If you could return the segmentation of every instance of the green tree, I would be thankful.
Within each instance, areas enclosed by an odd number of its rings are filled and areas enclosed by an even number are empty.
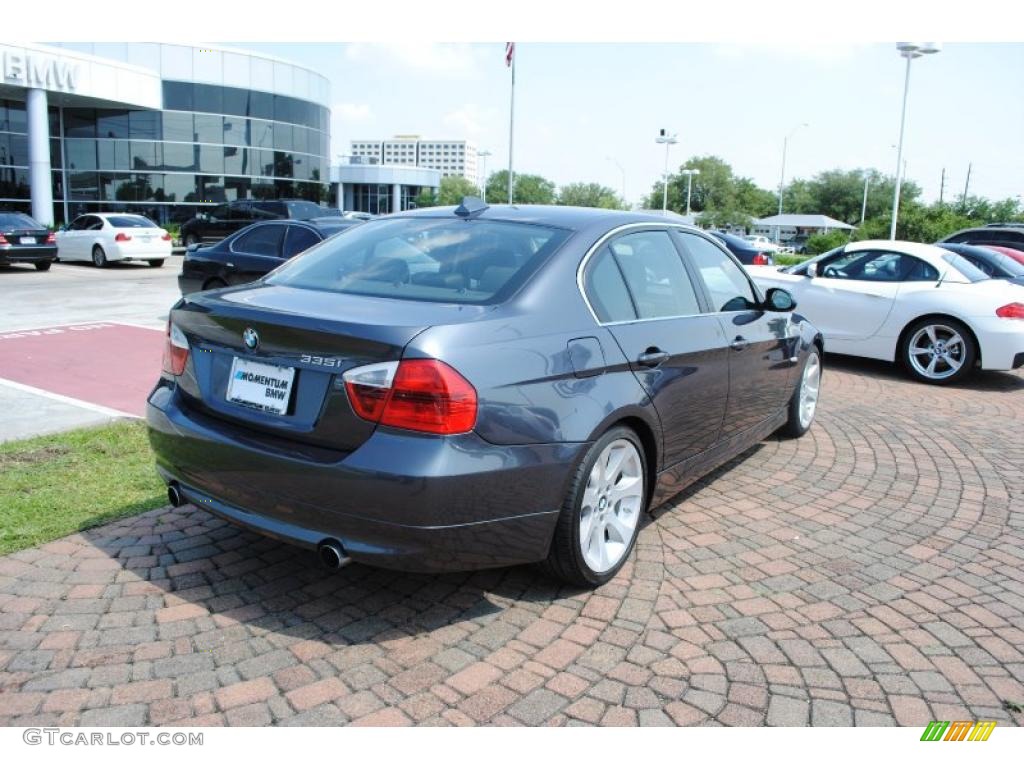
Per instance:
[[[695,169],[700,172],[693,177],[690,205],[692,212],[700,214],[699,220],[709,226],[736,226],[749,227],[753,218],[770,214],[777,205],[775,194],[759,188],[751,179],[736,176],[730,165],[720,158],[713,156],[692,157],[680,166],[680,171],[684,169]],[[678,172],[668,177],[668,209],[682,213],[686,210],[688,176]],[[663,184],[659,181],[654,186],[650,195],[645,202],[645,207],[658,209],[662,207]]]
[[[437,195],[433,189],[425,186],[414,199],[414,202],[417,208],[423,208],[438,206],[438,199]]]
[[[579,182],[565,185],[559,189],[557,203],[560,205],[615,209],[625,208],[623,201],[609,188],[596,183],[587,183]]]
[[[868,181],[866,218],[873,218],[884,215],[891,209],[895,182],[893,178],[884,175],[876,169],[857,169],[845,171],[838,168],[819,173],[810,180],[796,179],[786,185],[784,192],[784,212],[792,213],[822,214],[853,225],[859,224],[864,197],[865,177]],[[914,181],[905,178],[901,186],[901,206],[915,202],[920,198],[921,189]]]
[[[442,206],[459,205],[464,197],[471,196],[478,197],[480,193],[479,188],[469,180],[460,176],[448,176],[441,179],[437,200],[437,204]]]
[[[819,233],[809,236],[805,245],[807,254],[820,254],[838,247],[847,243],[850,238],[846,231],[838,230],[833,230],[826,233]]]
[[[554,182],[538,175],[516,173],[514,179],[513,202],[523,204],[554,204],[556,199]],[[502,170],[491,174],[486,183],[487,201],[494,203],[508,203],[508,170]]]

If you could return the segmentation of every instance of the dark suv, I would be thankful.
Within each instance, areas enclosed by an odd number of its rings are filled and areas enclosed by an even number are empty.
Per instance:
[[[183,224],[181,230],[182,243],[187,247],[204,243],[214,243],[255,222],[273,219],[290,219],[305,220],[324,216],[323,208],[318,204],[305,200],[241,200],[219,205],[190,219]]]
[[[994,224],[962,230],[948,236],[941,242],[950,243],[964,243],[974,245],[992,245],[1024,250],[1024,223]]]

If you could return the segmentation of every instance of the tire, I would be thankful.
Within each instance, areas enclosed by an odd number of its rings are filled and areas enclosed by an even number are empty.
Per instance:
[[[191,247],[199,244],[199,239],[194,233],[190,233],[185,236],[184,240],[184,244],[186,248],[191,248]]]
[[[211,278],[204,283],[201,290],[212,290],[227,287],[226,282],[219,278]]]
[[[779,431],[782,435],[792,438],[802,437],[810,428],[813,423],[820,393],[821,374],[823,369],[821,352],[815,344],[808,354],[798,383],[788,404],[788,418],[786,423]]]
[[[52,262],[48,261],[43,262],[37,262],[33,265],[37,271],[43,272],[48,271],[51,267]]]
[[[159,268],[163,266],[166,260],[162,259],[153,259],[148,261],[149,266],[155,268]]]
[[[549,554],[541,567],[551,576],[566,583],[587,588],[596,587],[609,581],[627,560],[636,540],[642,517],[646,512],[648,497],[648,478],[645,452],[637,434],[625,427],[616,427],[606,433],[590,447],[574,474],[557,522]],[[619,461],[611,484],[601,468],[607,468],[609,461]],[[615,499],[610,490],[620,490]]]
[[[100,268],[105,268],[108,264],[106,256],[101,246],[95,245],[92,250],[92,261],[95,267]]]
[[[960,381],[971,372],[977,359],[977,346],[969,330],[961,322],[948,318],[926,318],[911,325],[902,336],[900,347],[900,356],[904,367],[911,377],[922,382],[932,384],[947,384]]]

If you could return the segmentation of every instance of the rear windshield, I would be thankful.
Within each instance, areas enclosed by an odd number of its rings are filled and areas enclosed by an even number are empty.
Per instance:
[[[950,252],[946,252],[941,258],[950,264],[966,278],[971,282],[978,282],[989,279],[988,275],[980,269],[963,257],[957,254]]]
[[[119,215],[117,216],[108,216],[107,219],[112,227],[121,228],[156,228],[157,225],[146,217],[135,215]]]
[[[482,304],[501,301],[528,277],[569,235],[569,231],[536,225],[487,220],[404,218],[373,221],[354,227],[319,245],[275,271],[266,280],[273,284],[350,294],[458,304]]]
[[[0,228],[9,229],[45,229],[41,225],[27,215],[19,213],[0,213]]]
[[[308,219],[318,217],[324,215],[323,208],[319,205],[311,202],[301,201],[289,202],[285,204],[290,218],[297,219]]]

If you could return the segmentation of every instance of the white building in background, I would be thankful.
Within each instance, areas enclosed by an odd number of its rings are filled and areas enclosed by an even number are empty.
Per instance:
[[[450,139],[425,139],[417,135],[397,135],[389,139],[359,139],[351,141],[351,155],[369,164],[414,166],[439,171],[442,177],[451,176],[461,176],[479,184],[477,147],[469,141]]]

